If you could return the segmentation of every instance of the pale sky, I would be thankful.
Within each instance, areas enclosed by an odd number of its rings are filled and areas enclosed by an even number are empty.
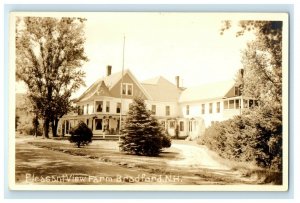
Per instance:
[[[86,73],[86,86],[77,91],[72,97],[78,97],[82,93],[95,81],[106,74],[106,65],[112,65],[112,73],[122,70],[123,39],[125,34],[125,69],[130,69],[139,81],[141,81],[158,76],[162,76],[175,84],[175,76],[179,75],[183,86],[187,87],[200,85],[200,84],[233,79],[237,70],[242,67],[240,62],[241,56],[241,52],[245,47],[246,43],[250,38],[246,36],[235,38],[236,28],[228,30],[224,35],[220,35],[220,29],[222,25],[222,20],[232,19],[224,14],[175,13],[94,13],[86,16],[87,20],[86,25],[86,38],[85,51],[90,61],[84,64],[83,69]],[[22,85],[17,84],[16,89],[17,93],[23,90]]]

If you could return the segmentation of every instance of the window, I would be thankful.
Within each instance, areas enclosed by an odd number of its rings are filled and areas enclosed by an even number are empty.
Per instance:
[[[228,109],[228,101],[226,101],[228,100],[224,101],[224,109]]]
[[[240,101],[238,98],[236,101],[235,99],[235,108],[238,109],[240,108],[239,100]]]
[[[175,121],[170,121],[170,129],[175,127]]]
[[[102,130],[102,119],[95,119],[95,130]]]
[[[106,112],[110,112],[110,102],[108,101],[106,101]]]
[[[87,107],[86,111],[86,114],[89,114],[89,105],[88,103],[86,109]]]
[[[69,121],[67,119],[65,122],[66,134],[69,134],[69,130],[70,126],[69,125]]]
[[[213,103],[210,103],[209,106],[209,113],[212,113],[213,111]]]
[[[180,121],[180,131],[184,131],[184,122],[182,121]]]
[[[241,92],[239,87],[235,87],[235,96],[241,96]]]
[[[234,109],[234,100],[229,100],[229,109]]]
[[[127,95],[132,96],[133,85],[132,84],[128,84],[127,87]]]
[[[217,113],[220,113],[220,102],[217,102]]]
[[[260,103],[256,100],[254,100],[250,99],[249,102],[249,108],[253,108],[254,106],[258,106],[259,104]]]
[[[189,105],[186,105],[186,115],[189,115]]]
[[[243,106],[244,108],[248,108],[248,100],[245,100],[244,98],[243,102]]]
[[[152,105],[151,110],[153,115],[156,115],[156,105]]]
[[[166,106],[166,110],[165,108],[166,112],[166,116],[169,116],[170,114],[170,106]]]
[[[126,95],[126,84],[123,84],[122,87],[122,94],[125,95]]]
[[[249,100],[249,107],[252,108],[253,108],[253,100]]]
[[[79,107],[78,105],[77,109],[78,111],[78,115],[83,115],[83,110],[80,105]]]
[[[118,101],[116,109],[116,113],[120,113],[121,111],[121,103],[119,102]]]
[[[89,119],[87,119],[86,122],[87,126],[89,126]]]
[[[122,95],[126,95],[131,96],[133,95],[133,84],[129,83],[123,83],[122,86],[122,92],[121,90],[122,94]]]
[[[202,104],[202,114],[205,114],[205,104]]]
[[[162,124],[163,129],[165,129],[165,121],[161,121],[161,126]]]
[[[96,112],[102,112],[103,108],[103,101],[96,101]]]

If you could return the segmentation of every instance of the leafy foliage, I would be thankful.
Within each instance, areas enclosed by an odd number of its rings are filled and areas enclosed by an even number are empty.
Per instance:
[[[226,121],[214,124],[206,130],[204,135],[199,142],[206,145],[210,148],[218,153],[222,157],[238,161],[252,161],[261,167],[278,171],[282,171],[282,22],[274,21],[240,21],[239,25],[241,29],[237,33],[237,37],[243,35],[247,32],[252,32],[256,35],[256,39],[248,44],[246,50],[243,51],[242,61],[244,72],[243,77],[237,78],[237,82],[243,87],[242,91],[242,95],[258,99],[259,106],[255,108],[244,111],[242,115]],[[220,33],[222,34],[233,25],[230,21],[225,23]]]
[[[84,52],[84,44],[85,40],[83,31],[85,19],[77,18],[70,18],[34,17],[17,18],[16,35],[16,78],[25,82],[29,90],[28,95],[33,106],[33,110],[37,115],[43,119],[44,136],[48,138],[49,125],[51,121],[54,134],[56,133],[57,123],[58,119],[70,110],[71,106],[70,97],[72,92],[76,91],[80,86],[84,84],[83,78],[86,74],[79,69],[87,59]]]
[[[125,122],[124,128],[122,132],[124,136],[122,136],[120,146],[123,151],[128,152],[133,154],[151,156],[156,156],[160,153],[162,148],[171,147],[171,142],[170,138],[165,135],[163,129],[155,117],[151,116],[151,113],[147,110],[143,99],[139,98],[135,98],[129,109],[128,115]]]
[[[76,144],[78,148],[82,145],[86,145],[92,142],[92,139],[93,135],[92,131],[84,122],[80,121],[75,127],[71,129],[69,133],[71,134],[69,141]]]
[[[261,167],[271,169],[277,171],[281,171],[282,163],[281,156],[282,158],[281,145],[281,130],[275,127],[274,123],[278,122],[278,119],[271,117],[268,121],[259,113],[256,115],[247,115],[237,116],[234,118],[222,122],[218,122],[207,128],[203,136],[200,138],[199,143],[207,146],[212,150],[217,152],[221,157],[235,161],[248,162],[252,162]]]

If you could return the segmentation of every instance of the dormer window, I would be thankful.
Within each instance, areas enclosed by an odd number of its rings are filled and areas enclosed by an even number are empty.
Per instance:
[[[121,91],[122,95],[132,96],[133,94],[133,84],[131,83],[123,83],[122,86],[122,90]]]

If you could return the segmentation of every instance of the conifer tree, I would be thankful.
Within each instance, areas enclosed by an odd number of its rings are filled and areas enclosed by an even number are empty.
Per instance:
[[[133,102],[130,106],[127,118],[124,125],[124,129],[122,131],[123,135],[121,139],[120,147],[122,151],[134,154],[140,155],[153,156],[157,156],[161,152],[162,148],[171,146],[171,142],[170,138],[165,135],[164,131],[156,118],[150,115],[152,114],[146,109],[145,101],[141,98],[135,98]]]

